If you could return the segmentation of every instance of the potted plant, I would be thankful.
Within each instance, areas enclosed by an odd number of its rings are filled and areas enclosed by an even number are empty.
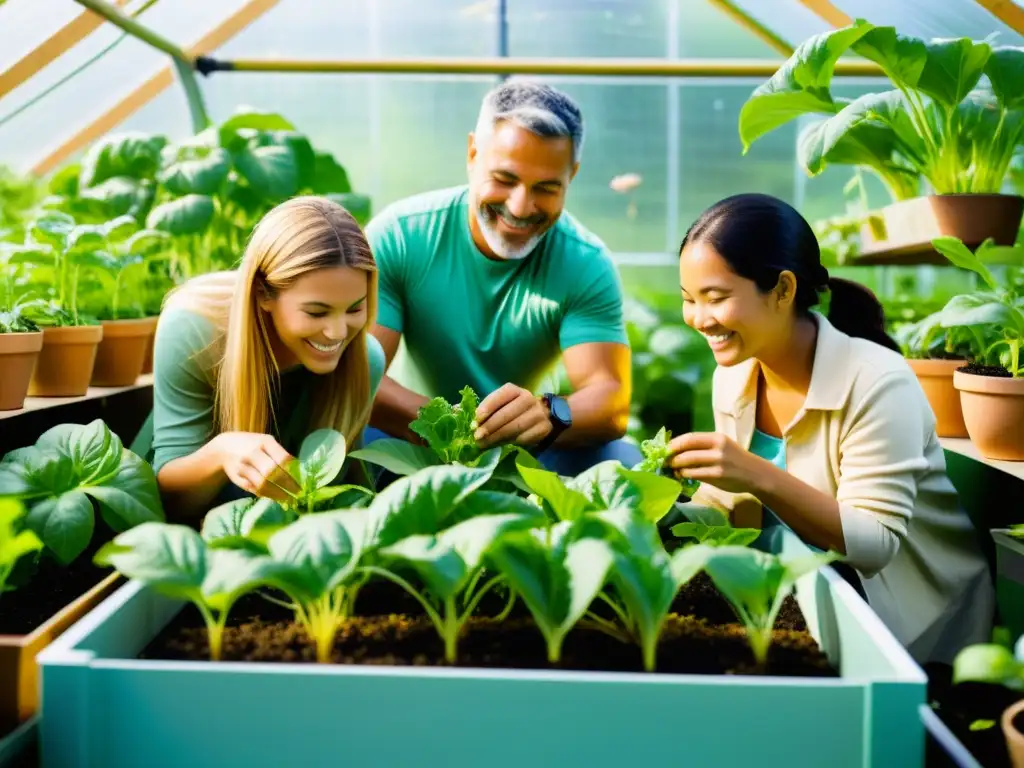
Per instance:
[[[955,265],[979,275],[984,285],[984,290],[954,296],[941,311],[941,324],[948,329],[968,328],[975,336],[979,352],[972,362],[955,370],[953,382],[960,395],[964,419],[968,434],[982,456],[990,459],[1016,461],[1024,459],[1024,298],[1016,290],[1006,287],[996,279],[985,263],[990,252],[999,247],[986,240],[974,253],[956,238],[938,238],[932,244]]]
[[[939,236],[955,236],[972,248],[989,238],[1001,246],[1014,243],[1024,212],[1024,197],[1002,193],[1014,154],[1024,135],[1024,81],[1021,77],[1024,49],[962,39],[926,40],[898,34],[894,27],[876,26],[860,19],[851,25],[817,35],[803,42],[769,81],[756,89],[740,111],[739,132],[745,153],[757,138],[803,115],[822,114],[828,116],[802,129],[798,142],[798,160],[809,175],[815,175],[831,164],[853,165],[873,171],[887,187],[894,202],[870,217],[862,232],[862,255],[884,251],[891,255],[930,251],[930,241]],[[879,65],[894,88],[888,91],[869,93],[852,100],[833,95],[830,88],[836,61],[851,51]],[[921,179],[926,181],[931,192],[922,195]]]
[[[0,410],[16,410],[23,407],[31,379],[43,342],[43,334],[26,312],[32,302],[15,300],[12,270],[9,262],[11,255],[18,248],[0,242]]]
[[[983,342],[973,327],[944,328],[942,324],[943,316],[939,310],[918,321],[901,325],[895,332],[895,336],[910,367],[915,373],[936,418],[936,432],[939,437],[965,438],[969,435],[964,421],[960,394],[953,383],[955,372],[975,357]]]
[[[9,587],[18,591],[5,593],[0,606],[0,737],[30,718],[36,711],[38,700],[36,654],[113,590],[119,578],[94,565],[93,556],[113,535],[145,522],[163,521],[164,515],[152,467],[122,445],[121,441],[100,419],[87,424],[62,424],[43,433],[34,445],[8,452],[0,461],[0,505],[18,502],[25,506],[25,515],[12,522],[12,534],[27,539],[29,534],[40,542],[32,557],[22,557],[14,568],[6,571],[0,556],[0,572]]]

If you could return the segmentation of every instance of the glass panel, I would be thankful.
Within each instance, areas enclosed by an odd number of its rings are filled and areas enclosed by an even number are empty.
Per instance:
[[[699,216],[703,210],[723,198],[740,192],[760,192],[774,195],[795,204],[795,123],[788,124],[760,138],[744,157],[738,133],[738,114],[755,86],[730,82],[705,84],[686,84],[679,86],[680,116],[680,201],[679,226],[680,236]]]
[[[706,2],[688,2],[678,0],[679,56],[691,58],[760,58],[777,59],[781,56],[769,45],[717,8]]]
[[[332,0],[332,13],[323,14],[322,0],[283,0],[221,47],[215,55],[222,58],[297,58],[368,57],[372,55],[368,5],[364,0]],[[209,77],[210,84],[222,79],[222,73],[217,73]],[[231,77],[237,88],[241,83],[240,77]]]
[[[667,6],[665,0],[590,0],[584,4],[576,0],[508,0],[508,30],[510,55],[548,57],[663,57],[668,55],[666,30]]]
[[[37,47],[54,33],[81,13],[84,8],[72,0],[9,0],[0,7],[0,27],[3,43],[0,47],[0,70],[5,70],[15,62]]]
[[[735,4],[751,17],[776,34],[794,48],[804,40],[814,35],[830,30],[831,26],[799,0],[737,0]]]
[[[897,3],[890,0],[839,0],[835,3],[851,18],[863,18],[874,24],[895,26],[901,33],[926,39],[938,37],[944,38],[965,36],[977,40],[982,40],[996,32],[995,45],[1024,45],[1024,38],[1011,29],[973,0],[901,0]]]

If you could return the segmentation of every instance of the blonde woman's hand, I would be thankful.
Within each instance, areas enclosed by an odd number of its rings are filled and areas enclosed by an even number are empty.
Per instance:
[[[226,432],[214,438],[216,452],[223,470],[228,479],[238,487],[259,497],[266,497],[281,502],[289,500],[288,492],[297,494],[300,489],[288,472],[289,463],[295,459],[272,437],[265,434],[242,432]]]

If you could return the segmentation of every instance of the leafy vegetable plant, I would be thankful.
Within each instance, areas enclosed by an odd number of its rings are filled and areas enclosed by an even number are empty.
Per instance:
[[[479,398],[471,387],[465,387],[460,391],[461,401],[457,404],[452,404],[441,397],[435,397],[420,409],[417,419],[410,424],[410,429],[423,438],[443,463],[451,464],[455,463],[468,464],[480,456],[480,450],[474,437],[476,412],[479,402]]]
[[[720,592],[730,604],[747,630],[748,639],[756,661],[761,667],[765,664],[772,639],[772,630],[785,598],[790,595],[797,581],[804,576],[837,559],[838,555],[832,552],[804,555],[796,558],[769,554],[762,551],[740,546],[715,547],[703,566]]]
[[[1012,690],[1024,690],[1024,636],[1021,636],[1013,649],[999,643],[978,643],[963,648],[953,660],[953,684],[970,681],[1002,685]]]
[[[155,476],[150,465],[123,446],[120,439],[99,419],[86,425],[62,424],[44,432],[33,446],[14,450],[0,460],[0,496],[10,496],[22,500],[28,507],[27,526],[37,534],[48,550],[62,564],[70,563],[88,547],[95,528],[94,503],[98,506],[102,518],[113,531],[120,532],[146,522],[163,521],[164,515]]]
[[[635,469],[640,471],[668,476],[669,472],[665,465],[671,455],[669,447],[673,433],[662,426],[653,438],[641,442],[641,449],[644,459]],[[692,498],[700,485],[699,481],[686,478],[676,478],[680,485],[683,493],[687,496]]]
[[[677,505],[680,511],[690,521],[673,525],[671,529],[672,534],[683,539],[693,538],[699,543],[717,546],[746,546],[754,542],[762,532],[758,529],[746,528],[733,528],[726,514],[714,508],[697,505]]]
[[[973,272],[981,278],[987,289],[953,297],[941,311],[941,323],[943,327],[953,329],[970,329],[980,353],[978,357],[980,361],[1001,366],[1013,377],[1024,377],[1024,361],[1021,354],[1024,343],[1024,297],[1003,287],[983,262],[992,251],[1006,251],[987,240],[973,254],[960,240],[950,237],[933,239],[933,246],[956,266]],[[1019,247],[1010,250],[1024,251]]]
[[[925,177],[937,194],[1000,192],[1016,148],[1024,135],[1024,95],[1019,84],[1024,48],[999,47],[965,38],[924,40],[900,34],[891,26],[876,26],[859,19],[851,25],[816,35],[804,41],[768,82],[757,88],[741,110],[738,129],[745,153],[757,138],[797,118],[814,113],[828,116],[804,129],[798,140],[798,161],[811,176],[820,173],[828,164],[847,164],[869,168],[881,178],[897,201],[919,195],[919,178]],[[879,65],[894,89],[865,95],[853,100],[834,96],[830,89],[836,61],[849,50]],[[979,85],[984,75],[988,84]]]
[[[43,545],[35,533],[21,527],[25,511],[24,507],[19,501],[9,498],[0,498],[0,595],[8,589],[7,580],[18,561],[25,555],[40,550]]]

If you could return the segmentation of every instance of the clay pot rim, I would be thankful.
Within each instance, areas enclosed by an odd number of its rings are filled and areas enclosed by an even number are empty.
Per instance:
[[[132,318],[116,320],[106,320],[101,323],[103,330],[103,338],[110,338],[115,337],[120,338],[149,336],[154,332],[159,318],[155,316],[143,318]]]
[[[44,336],[42,331],[20,332],[0,333],[0,354],[14,354],[37,353],[42,349]]]
[[[44,327],[42,331],[44,335],[44,345],[63,344],[98,344],[103,336],[103,325],[94,325]]]
[[[1024,397],[1024,377],[1007,377],[987,376],[959,371],[955,371],[953,379],[954,387],[963,392],[993,395],[1003,395]]]
[[[925,375],[953,375],[957,368],[964,366],[969,362],[965,359],[961,358],[954,359],[924,358],[906,358],[909,365],[915,373]]]
[[[1013,722],[1014,718],[1019,714],[1024,711],[1024,697],[1004,710],[1001,719],[1001,728],[1008,743],[1012,741],[1024,744],[1024,732],[1014,727]]]

